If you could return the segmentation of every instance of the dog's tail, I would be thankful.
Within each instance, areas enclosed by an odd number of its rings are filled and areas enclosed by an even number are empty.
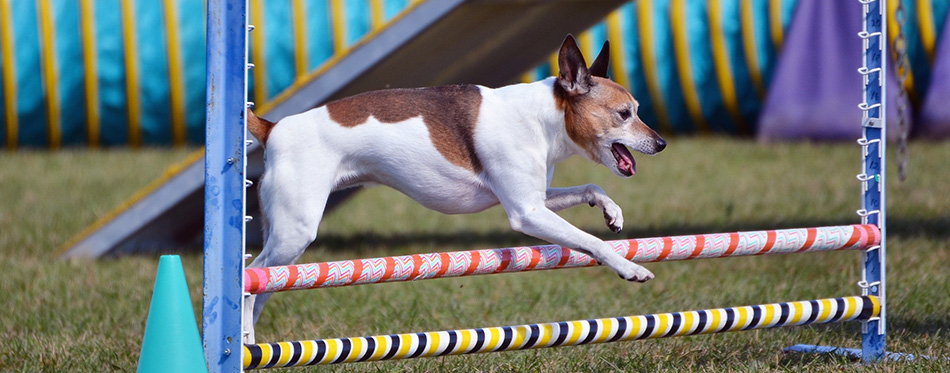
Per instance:
[[[267,120],[259,117],[253,113],[250,109],[247,109],[247,126],[252,135],[256,137],[260,142],[262,146],[265,146],[270,133],[276,123]]]

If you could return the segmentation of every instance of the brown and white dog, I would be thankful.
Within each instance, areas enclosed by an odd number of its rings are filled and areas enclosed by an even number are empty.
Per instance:
[[[517,84],[494,89],[473,85],[375,91],[345,98],[274,123],[266,121],[248,111],[248,128],[265,148],[266,170],[259,183],[265,243],[262,253],[250,264],[251,268],[293,264],[316,237],[329,193],[358,185],[383,184],[400,191],[426,207],[447,214],[475,213],[500,203],[506,212],[512,229],[589,255],[627,280],[643,282],[655,277],[651,272],[614,252],[605,242],[577,228],[554,212],[584,203],[601,208],[609,229],[619,233],[623,224],[622,209],[595,184],[553,189],[550,184],[555,164],[576,154],[608,167],[620,177],[635,175],[637,166],[628,148],[651,155],[663,150],[667,143],[637,117],[638,103],[625,88],[606,78],[609,55],[607,42],[589,69],[572,36],[568,36],[559,50],[559,75],[529,84]],[[250,296],[245,304],[245,328],[251,331],[245,341],[254,342],[253,324],[258,318],[269,294]]]

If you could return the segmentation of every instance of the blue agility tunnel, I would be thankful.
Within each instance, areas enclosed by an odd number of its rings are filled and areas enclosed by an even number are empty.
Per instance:
[[[0,1],[0,61],[4,115],[0,117],[0,140],[5,148],[58,148],[64,146],[137,146],[198,145],[204,142],[205,28],[204,0],[80,0]],[[721,133],[776,139],[836,137],[827,125],[795,131],[804,118],[791,119],[768,110],[775,75],[786,56],[841,53],[846,56],[859,52],[839,49],[828,41],[842,35],[855,36],[845,23],[836,23],[838,6],[819,0],[640,0],[624,4],[578,37],[586,53],[594,54],[606,38],[613,43],[612,77],[630,89],[641,103],[641,118],[664,134]],[[412,8],[429,1],[395,0],[249,0],[249,17],[258,30],[251,35],[251,56],[250,97],[262,111],[295,94],[301,86],[324,72],[345,52],[374,38],[377,32]],[[940,72],[950,69],[950,50],[937,47],[944,41],[949,0],[904,1],[910,77],[906,89],[916,119],[915,133],[932,134],[950,133],[950,124],[931,101],[942,92],[950,92]],[[506,81],[534,80],[551,74],[550,57],[508,67],[520,71]],[[793,65],[782,75],[787,82],[814,80],[816,72]],[[809,101],[816,93],[783,86],[782,99]],[[829,31],[791,44],[786,40],[796,28]],[[849,81],[853,67],[820,71],[836,80]],[[471,22],[498,13],[473,12]],[[846,119],[855,114],[848,111],[834,114]],[[493,79],[469,82],[498,85]],[[766,129],[762,127],[762,116],[770,118]],[[492,5],[504,11],[505,1]],[[457,68],[449,64],[440,68],[447,71]],[[550,23],[551,32],[564,32]],[[891,24],[892,36],[898,24]]]

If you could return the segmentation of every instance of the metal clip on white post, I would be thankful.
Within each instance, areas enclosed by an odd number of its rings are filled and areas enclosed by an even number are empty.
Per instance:
[[[869,111],[876,108],[881,107],[881,103],[869,104],[865,102],[861,102],[858,106],[860,110],[865,111]]]
[[[881,192],[882,184],[880,181],[881,179],[880,174],[868,175],[864,173],[857,175],[857,179],[862,182],[862,192],[868,192],[868,181],[874,180],[876,184],[878,192]]]
[[[869,155],[868,148],[871,144],[879,143],[881,139],[877,139],[869,140],[866,138],[862,138],[857,140],[858,144],[863,147],[863,156],[866,157]]]
[[[857,69],[860,74],[864,75],[868,75],[874,73],[878,73],[882,70],[879,68],[868,69],[867,67],[861,67]]]
[[[868,191],[867,190],[867,182],[874,179],[874,176],[872,176],[862,173],[863,174],[859,174],[855,177],[862,183],[862,192]]]
[[[866,31],[860,31],[859,33],[858,31],[858,36],[863,39],[869,39],[873,37],[881,36],[883,34],[880,32],[876,32],[870,33]]]
[[[868,224],[868,216],[876,214],[878,214],[882,211],[878,210],[872,210],[860,209],[856,211],[856,213],[862,220],[862,224]]]

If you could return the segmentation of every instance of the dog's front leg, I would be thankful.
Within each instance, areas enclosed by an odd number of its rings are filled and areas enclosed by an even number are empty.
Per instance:
[[[607,266],[616,272],[620,277],[630,281],[644,282],[653,278],[653,273],[641,266],[628,260],[616,252],[605,242],[575,227],[542,204],[532,206],[528,205],[511,208],[505,206],[513,229],[540,239],[582,252],[594,258],[597,262]]]
[[[602,240],[577,228],[559,216],[547,206],[547,170],[541,157],[536,158],[532,163],[530,158],[520,157],[525,161],[516,163],[507,163],[502,167],[492,167],[487,170],[491,188],[508,215],[510,225],[515,230],[546,241],[587,254],[601,264],[608,266],[624,279],[631,281],[644,282],[653,278],[653,273],[641,266],[628,260],[614,250]],[[574,197],[563,197],[563,203],[555,203],[557,207],[564,206]],[[510,159],[519,158],[520,153]]]
[[[546,206],[546,193],[544,189],[536,190],[528,185],[521,183],[503,183],[504,185],[494,184],[493,188],[508,216],[511,226],[515,230],[540,239],[585,253],[600,263],[607,266],[616,272],[620,277],[630,281],[644,282],[653,278],[653,273],[641,266],[628,260],[616,252],[605,242],[575,227]]]
[[[601,187],[593,184],[589,184],[581,186],[565,187],[553,188],[549,187],[546,192],[545,206],[555,212],[571,207],[585,203],[591,206],[596,206],[600,208],[604,215],[605,221],[609,229],[615,233],[619,233],[623,226],[623,219],[622,210],[604,191]]]

